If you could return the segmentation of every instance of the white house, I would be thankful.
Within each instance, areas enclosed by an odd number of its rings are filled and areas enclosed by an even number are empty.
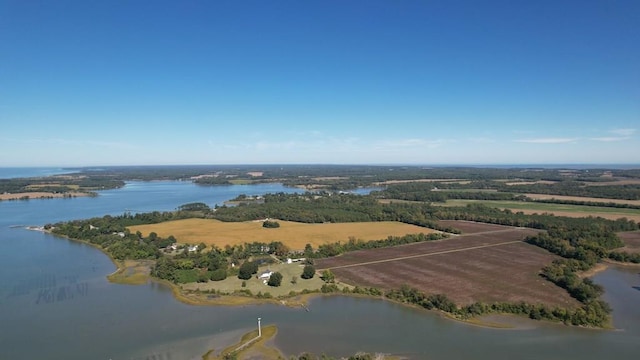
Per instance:
[[[269,279],[273,273],[272,271],[267,271],[263,272],[263,273],[259,275],[259,279]]]

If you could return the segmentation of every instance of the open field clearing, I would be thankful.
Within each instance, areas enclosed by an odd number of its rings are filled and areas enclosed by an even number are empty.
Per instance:
[[[621,232],[617,235],[624,241],[626,246],[617,250],[630,252],[631,253],[636,253],[640,252],[640,231],[634,231],[630,232]]]
[[[614,185],[612,186],[625,185],[640,185],[640,179],[620,179],[620,180],[601,182],[585,182],[585,185],[590,186],[609,186]]]
[[[230,276],[221,281],[209,281],[205,283],[189,283],[181,285],[183,289],[192,290],[198,289],[202,291],[213,290],[218,290],[225,293],[231,293],[237,290],[250,290],[253,294],[269,292],[274,297],[288,295],[291,291],[300,292],[304,290],[317,290],[321,288],[324,283],[318,272],[312,279],[302,279],[301,276],[304,266],[298,263],[293,264],[273,264],[269,266],[260,268],[257,274],[246,280],[242,280],[235,276]],[[283,276],[281,286],[277,287],[273,287],[265,284],[266,280],[258,279],[257,276],[267,271],[280,272]],[[241,287],[244,281],[246,287]],[[291,281],[295,277],[295,283]]]
[[[582,212],[566,211],[550,211],[547,213],[551,213],[556,216],[573,217],[586,217],[588,216],[599,217],[611,220],[616,220],[623,217],[628,218],[626,219],[637,221],[635,222],[640,222],[640,215],[621,214],[613,213],[598,213],[598,212],[587,214]],[[527,215],[534,214],[539,214],[544,212],[539,211],[522,209],[517,209],[513,208],[510,210],[516,211],[520,211]]]
[[[547,200],[551,199],[564,200],[574,201],[595,202],[614,203],[619,204],[640,205],[640,200],[609,199],[607,198],[582,197],[572,196],[552,195],[542,194],[523,194],[531,199],[538,200]]]
[[[448,200],[444,206],[465,206],[472,203],[482,203],[488,206],[515,211],[521,211],[526,214],[541,213],[552,213],[557,216],[578,217],[598,216],[613,220],[624,217],[638,221],[640,218],[640,209],[630,209],[590,206],[577,205],[555,204],[531,202],[507,201],[475,200]]]
[[[209,219],[188,219],[148,225],[133,226],[128,229],[133,232],[139,231],[146,236],[152,231],[162,237],[175,236],[180,243],[187,243],[196,244],[203,242],[208,245],[215,245],[220,246],[242,244],[255,241],[264,242],[280,241],[295,250],[302,250],[308,242],[313,246],[340,241],[346,242],[351,237],[364,240],[375,240],[384,239],[390,236],[403,236],[407,234],[432,233],[437,231],[431,229],[397,222],[371,222],[311,224],[278,220],[280,228],[262,228],[262,221],[240,222],[225,222]]]
[[[476,301],[489,302],[514,302],[543,303],[553,306],[576,307],[580,304],[564,290],[543,279],[539,274],[540,269],[558,257],[542,249],[522,242],[525,236],[536,233],[536,230],[512,228],[508,229],[460,236],[444,240],[380,249],[356,251],[334,258],[316,260],[316,267],[320,269],[331,268],[338,279],[352,285],[367,286],[389,289],[398,287],[402,284],[407,284],[429,294],[443,293],[459,304],[469,304]]]

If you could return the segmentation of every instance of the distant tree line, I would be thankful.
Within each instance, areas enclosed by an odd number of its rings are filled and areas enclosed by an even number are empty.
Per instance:
[[[582,182],[576,181],[565,181],[555,184],[538,184],[516,185],[505,185],[499,190],[507,190],[511,192],[571,196],[618,199],[633,200],[640,200],[640,185],[609,185],[585,186]]]

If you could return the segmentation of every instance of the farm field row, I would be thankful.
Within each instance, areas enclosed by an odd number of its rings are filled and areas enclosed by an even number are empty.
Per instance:
[[[634,231],[630,232],[621,232],[617,235],[625,242],[625,247],[616,250],[631,252],[629,253],[636,253],[640,252],[640,231]]]
[[[429,294],[443,293],[459,304],[469,304],[476,301],[491,302],[501,301],[514,302],[542,303],[553,306],[575,307],[580,304],[568,295],[566,291],[539,277],[540,269],[558,257],[542,249],[522,242],[525,237],[537,233],[534,229],[508,228],[458,236],[449,239],[380,249],[355,251],[333,258],[316,260],[316,267],[320,269],[331,269],[338,279],[351,285],[370,286],[387,289],[396,288],[401,284],[407,284]],[[468,222],[461,222],[460,227],[469,227]]]
[[[408,234],[429,233],[437,232],[432,229],[396,222],[368,222],[311,224],[278,220],[280,228],[264,228],[261,221],[239,222],[223,222],[211,219],[187,219],[154,224],[128,227],[131,232],[139,231],[146,236],[152,231],[163,237],[174,236],[182,243],[198,244],[202,242],[208,245],[215,245],[222,248],[226,245],[234,245],[255,242],[265,242],[280,241],[294,250],[302,250],[308,242],[314,247],[320,245],[339,241],[346,242],[351,237],[364,240],[375,240],[384,239],[390,236],[403,236]]]
[[[638,221],[640,221],[640,210],[636,209],[629,209],[606,207],[559,204],[542,203],[534,202],[504,201],[480,200],[448,200],[443,206],[465,206],[472,203],[481,203],[488,206],[517,211],[521,211],[526,214],[539,213],[552,213],[558,216],[578,217],[597,216],[614,220],[620,218],[624,217]]]
[[[629,200],[619,199],[599,198],[590,197],[570,196],[556,195],[540,194],[534,194],[528,193],[523,195],[535,200],[547,200],[551,199],[573,201],[595,202],[606,203],[627,204],[632,205],[640,205],[640,200]]]

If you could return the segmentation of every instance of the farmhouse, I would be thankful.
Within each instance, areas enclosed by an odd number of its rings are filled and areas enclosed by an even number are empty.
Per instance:
[[[273,271],[270,271],[268,270],[259,275],[259,279],[269,279],[273,273]]]
[[[301,262],[306,261],[306,258],[299,258],[293,259],[291,258],[287,258],[287,264],[291,264],[297,262]]]

